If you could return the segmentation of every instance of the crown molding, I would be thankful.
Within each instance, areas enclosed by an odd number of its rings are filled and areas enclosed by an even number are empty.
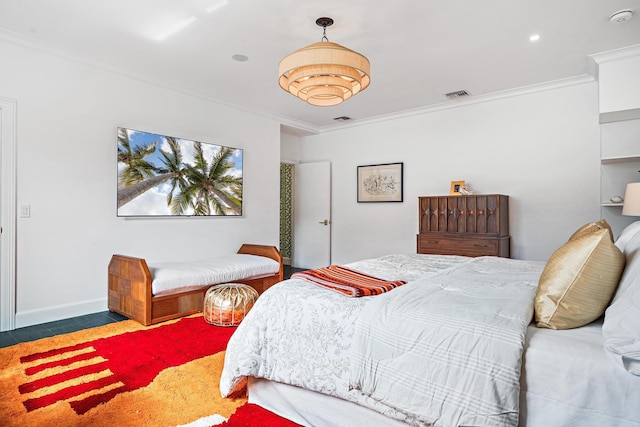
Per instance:
[[[354,122],[325,126],[318,126],[305,122],[286,117],[249,108],[235,103],[214,94],[195,90],[158,76],[135,71],[126,67],[100,60],[66,48],[5,30],[0,30],[0,39],[26,47],[121,75],[173,91],[202,99],[247,113],[268,119],[276,121],[285,126],[286,133],[298,136],[318,134],[393,120],[451,109],[549,90],[581,84],[590,83],[595,81],[594,75],[586,74],[553,81],[470,97],[388,114],[376,116]],[[619,49],[590,56],[601,61],[640,54],[640,45],[635,45],[628,48]]]
[[[590,55],[589,56],[596,64],[600,64],[604,63],[632,57],[639,56],[640,54],[640,44],[637,44],[626,47],[598,53]]]
[[[470,97],[466,99],[460,99],[385,115],[376,116],[356,122],[319,128],[317,133],[322,133],[387,121],[400,119],[414,116],[452,109],[460,108],[476,104],[488,102],[540,92],[595,82],[596,80],[594,76],[589,74],[584,74],[568,78],[496,92]]]
[[[127,67],[101,60],[73,50],[6,30],[0,28],[0,40],[1,40],[43,53],[49,54],[85,65],[137,80],[149,84],[183,94],[195,97],[234,109],[286,124],[309,133],[317,133],[317,129],[313,125],[246,107],[212,93],[205,92],[184,86],[173,81],[151,74],[138,72]]]

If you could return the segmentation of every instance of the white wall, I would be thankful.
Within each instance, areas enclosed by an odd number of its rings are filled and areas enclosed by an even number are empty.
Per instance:
[[[602,122],[617,120],[626,120],[640,117],[640,83],[638,77],[640,73],[640,44],[629,48],[593,56],[598,61],[599,87],[599,103]]]
[[[301,138],[287,138],[282,144],[299,144],[300,160],[304,162],[327,160],[332,161],[332,263],[343,263],[393,252],[415,252],[418,214],[417,196],[448,194],[451,180],[465,180],[476,193],[497,193],[510,195],[510,226],[512,258],[544,260],[583,223],[599,219],[599,166],[600,144],[597,83],[590,82],[443,110]],[[356,203],[356,166],[391,162],[404,162],[404,203]],[[282,152],[296,153],[292,147]]]
[[[107,310],[107,265],[112,253],[122,253],[154,260],[181,260],[235,252],[242,242],[278,245],[280,132],[278,123],[113,72],[91,66],[76,60],[0,40],[3,64],[0,68],[0,96],[17,100],[17,204],[31,206],[31,218],[17,218],[17,327],[98,311]],[[205,218],[125,219],[116,217],[116,130],[117,126],[244,148],[244,215],[240,218]]]
[[[111,253],[133,254],[152,260],[177,260],[235,251],[242,242],[274,244],[278,242],[280,127],[276,122],[83,63],[77,60],[0,40],[3,64],[0,68],[0,96],[17,100],[17,205],[31,205],[31,218],[17,218],[17,327],[106,309],[106,269]],[[597,86],[595,82],[433,112],[302,138],[283,136],[283,159],[291,161],[331,160],[333,176],[333,262],[341,263],[391,252],[415,252],[418,195],[448,194],[450,180],[466,180],[477,192],[510,194],[512,253],[515,258],[544,259],[581,224],[599,218],[599,136]],[[116,126],[126,127],[245,148],[243,218],[146,219],[116,218]],[[399,161],[405,163],[405,203],[356,204],[356,166]]]
[[[280,154],[282,162],[286,163],[290,163],[298,161],[301,157],[301,151],[302,145],[298,143],[299,139],[298,137],[285,133],[281,133],[281,150]]]

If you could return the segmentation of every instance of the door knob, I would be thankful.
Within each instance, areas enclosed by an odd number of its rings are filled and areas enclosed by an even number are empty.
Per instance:
[[[325,226],[329,225],[329,220],[327,219],[323,219],[325,220],[318,222],[321,224],[325,225]]]

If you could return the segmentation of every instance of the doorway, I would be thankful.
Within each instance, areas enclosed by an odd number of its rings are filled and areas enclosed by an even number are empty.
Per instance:
[[[331,260],[331,162],[312,162],[314,163],[281,164],[281,194],[280,249],[284,259],[288,259],[290,265],[298,269],[306,269],[323,267],[329,265]]]
[[[292,249],[293,241],[293,183],[294,165],[289,163],[280,163],[280,228],[279,249],[285,266],[291,266]]]
[[[294,203],[293,220],[293,243],[292,260],[295,267],[310,269],[328,266],[331,260],[331,162],[296,163],[294,170],[294,194],[293,199]]]
[[[16,101],[14,100],[0,97],[0,233],[0,331],[6,331],[15,329],[15,308],[16,288],[15,275],[16,263],[15,259],[16,255],[16,152]]]

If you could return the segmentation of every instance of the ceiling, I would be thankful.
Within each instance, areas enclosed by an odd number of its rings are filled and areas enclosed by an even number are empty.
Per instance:
[[[315,2],[300,0],[55,0],[0,0],[0,38],[85,59],[89,62],[202,96],[231,106],[277,119],[291,130],[315,133],[346,125],[333,118],[347,116],[350,124],[408,113],[460,101],[447,99],[446,93],[465,89],[470,95],[469,100],[498,92],[590,75],[592,67],[589,55],[628,46],[640,44],[640,0],[437,0],[324,0]],[[371,61],[371,85],[364,91],[340,105],[332,107],[313,107],[282,90],[277,83],[279,61],[293,51],[321,40],[323,30],[314,23],[320,16],[330,16],[336,23],[327,29],[328,39],[365,55]],[[633,18],[623,23],[610,23],[610,14],[625,9],[633,10]],[[188,19],[190,24],[161,40],[157,36]],[[234,55],[246,55],[247,61],[233,60]],[[541,36],[536,43],[528,39],[534,34]]]

